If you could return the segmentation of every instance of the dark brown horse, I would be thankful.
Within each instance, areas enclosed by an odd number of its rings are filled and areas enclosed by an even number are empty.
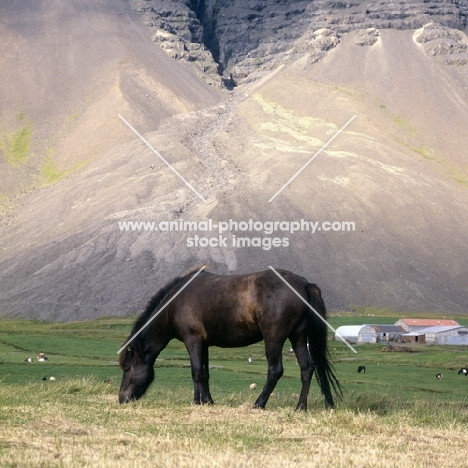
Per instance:
[[[289,338],[300,366],[302,387],[297,409],[306,409],[308,392],[314,369],[327,406],[334,407],[332,392],[341,393],[340,385],[333,372],[327,349],[327,325],[271,270],[250,274],[230,276],[220,276],[203,271],[193,279],[197,272],[193,271],[174,280],[159,291],[150,301],[145,310],[136,321],[127,343],[120,355],[120,365],[123,371],[123,377],[119,393],[120,404],[140,398],[154,379],[154,365],[156,358],[172,339],[176,338],[184,343],[189,354],[194,385],[194,402],[198,404],[213,403],[209,388],[209,346],[229,348],[246,346],[264,340],[268,367],[267,381],[254,406],[263,409],[279,378],[283,375],[282,354],[284,342]],[[277,271],[325,320],[326,310],[319,288],[305,279],[285,270]],[[178,293],[177,297],[152,320],[158,309]],[[143,331],[137,333],[147,324]],[[191,279],[190,283],[181,291]]]

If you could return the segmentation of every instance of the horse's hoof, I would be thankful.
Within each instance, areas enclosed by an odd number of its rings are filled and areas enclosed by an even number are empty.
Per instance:
[[[253,408],[254,409],[265,410],[265,406],[254,405]]]

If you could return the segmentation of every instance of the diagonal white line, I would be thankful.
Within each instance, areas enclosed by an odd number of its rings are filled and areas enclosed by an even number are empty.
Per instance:
[[[324,322],[335,334],[337,336],[355,353],[357,352],[346,339],[341,336],[315,309],[283,278],[272,266],[269,266],[270,269],[289,287],[307,306],[316,314],[318,318]]]
[[[177,293],[158,310],[158,312],[153,315],[132,337],[121,347],[117,353],[120,354],[123,349],[130,343],[134,340],[134,338],[140,334],[163,310],[197,277],[206,267],[204,264],[197,272]]]
[[[347,123],[342,127],[315,153],[312,158],[297,171],[278,191],[272,196],[268,202],[272,201],[292,182],[307,166],[323,151],[338,135],[353,121],[356,116],[355,114],[351,119],[349,119]]]
[[[184,177],[153,147],[127,120],[125,120],[119,113],[118,116],[138,137],[158,156],[177,176],[204,202],[207,202],[203,197]]]

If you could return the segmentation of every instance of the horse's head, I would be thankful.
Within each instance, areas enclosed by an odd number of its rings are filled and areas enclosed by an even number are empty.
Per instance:
[[[123,376],[119,393],[119,402],[124,403],[138,399],[144,394],[154,378],[153,362],[148,357],[142,356],[143,353],[136,351],[133,346],[129,345],[121,353],[119,359],[119,364],[123,371]]]

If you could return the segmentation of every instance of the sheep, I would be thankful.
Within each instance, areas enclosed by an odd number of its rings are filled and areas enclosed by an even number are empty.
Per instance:
[[[49,360],[47,356],[44,354],[46,353],[40,352],[37,359],[40,362],[45,362]]]

